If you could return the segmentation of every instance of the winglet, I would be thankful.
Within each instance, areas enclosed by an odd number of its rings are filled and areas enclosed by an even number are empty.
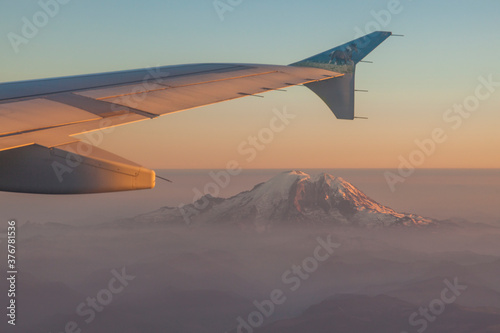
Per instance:
[[[329,107],[338,119],[347,119],[351,120],[355,119],[354,112],[355,76],[356,65],[361,61],[379,45],[392,35],[392,32],[377,31],[352,41],[292,64],[290,66],[323,68],[335,72],[344,74],[344,76],[328,80],[304,84],[319,96]]]
[[[315,67],[334,71],[344,73],[352,72],[352,68],[347,68],[354,66],[362,60],[377,47],[389,37],[393,33],[382,31],[377,31],[323,52],[290,65],[290,66],[309,67]]]

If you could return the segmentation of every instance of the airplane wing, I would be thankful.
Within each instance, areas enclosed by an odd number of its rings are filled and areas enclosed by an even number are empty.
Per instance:
[[[0,191],[47,194],[71,194],[96,193],[153,188],[155,184],[155,173],[137,164],[98,148],[102,133],[96,131],[153,118],[163,115],[297,85],[305,85],[314,91],[327,103],[339,119],[354,119],[354,72],[356,63],[392,34],[388,32],[376,32],[289,66],[245,64],[198,64],[160,67],[156,68],[9,83],[0,84]],[[80,140],[74,136],[86,133],[86,140]]]

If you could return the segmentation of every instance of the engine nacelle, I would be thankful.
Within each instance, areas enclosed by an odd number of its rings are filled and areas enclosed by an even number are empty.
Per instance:
[[[32,145],[0,152],[0,191],[46,194],[78,194],[111,192],[155,188],[155,172],[108,152],[80,141],[66,145],[50,148],[37,145]]]

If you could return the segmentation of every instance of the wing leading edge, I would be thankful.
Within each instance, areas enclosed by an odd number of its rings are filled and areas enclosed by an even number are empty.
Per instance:
[[[51,194],[68,194],[95,193],[152,188],[156,185],[154,172],[98,148],[98,140],[86,142],[75,139],[76,135],[157,117],[163,115],[297,85],[306,85],[320,96],[332,109],[338,118],[343,118],[338,108],[343,104],[353,107],[353,102],[343,100],[346,89],[351,89],[350,74],[337,59],[332,59],[333,49],[317,56],[289,66],[242,64],[202,64],[160,67],[155,69],[128,71],[0,84],[0,191]]]

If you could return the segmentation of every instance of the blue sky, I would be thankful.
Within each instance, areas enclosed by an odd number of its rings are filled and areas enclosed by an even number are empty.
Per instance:
[[[354,39],[356,26],[364,31],[366,24],[375,20],[372,13],[387,9],[389,1],[320,1],[274,0],[268,1],[244,0],[232,10],[224,13],[224,21],[220,21],[212,0],[168,1],[121,1],[69,0],[27,45],[21,45],[19,54],[14,53],[6,36],[10,32],[21,34],[22,16],[32,20],[32,16],[41,9],[38,1],[3,1],[1,11],[2,82],[14,80],[153,66],[159,64],[169,64],[199,62],[249,62],[287,64],[328,48],[335,43]],[[401,13],[395,15],[383,29],[408,35],[406,40],[396,42],[404,45],[407,52],[388,59],[392,64],[411,61],[418,65],[437,57],[448,57],[441,65],[449,69],[465,68],[467,72],[481,69],[490,70],[489,66],[500,54],[498,13],[500,9],[499,1],[460,1],[400,0]],[[389,48],[378,52],[382,56],[392,53]],[[422,54],[424,44],[430,54]],[[427,64],[427,68],[434,68],[433,64]]]
[[[500,38],[500,1],[461,1],[401,0],[397,13],[379,23],[373,14],[388,10],[392,1],[348,1],[244,0],[225,13],[222,22],[211,0],[170,1],[122,1],[70,0],[67,4],[59,5],[58,13],[16,52],[9,41],[9,32],[22,35],[23,17],[33,22],[33,16],[42,10],[38,1],[3,1],[0,5],[0,82],[12,81],[185,63],[216,62],[239,62],[289,64],[355,38],[359,30],[371,33],[365,28],[378,24],[382,29],[404,34],[405,38],[391,38],[369,57],[375,64],[362,64],[358,66],[357,87],[371,92],[357,97],[357,115],[370,117],[367,121],[337,121],[319,99],[303,87],[291,88],[287,94],[278,92],[266,94],[265,100],[248,98],[168,116],[156,121],[120,128],[106,140],[103,147],[147,166],[182,168],[197,167],[222,168],[227,161],[238,157],[235,147],[248,136],[265,126],[272,108],[285,108],[298,115],[299,120],[273,141],[248,167],[398,167],[399,156],[408,156],[415,148],[415,141],[427,138],[435,127],[443,127],[442,116],[446,110],[473,93],[478,84],[478,77],[491,75],[500,82]],[[500,167],[498,130],[500,93],[499,89],[457,130],[448,132],[450,138],[420,167]]]

